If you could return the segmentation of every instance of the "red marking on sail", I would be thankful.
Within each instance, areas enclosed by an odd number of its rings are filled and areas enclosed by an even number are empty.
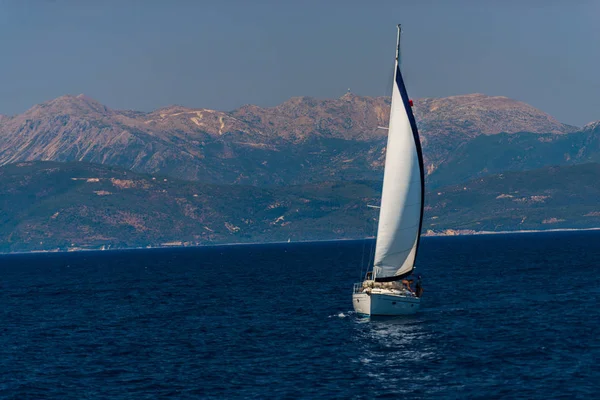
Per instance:
[[[409,104],[412,108],[413,106],[413,100],[409,100]]]

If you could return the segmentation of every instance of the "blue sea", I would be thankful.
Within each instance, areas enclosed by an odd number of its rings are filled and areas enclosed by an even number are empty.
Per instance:
[[[0,398],[16,399],[273,398],[474,398],[574,399],[600,397],[600,232],[572,232],[435,238],[423,239],[418,262],[425,289],[420,313],[411,317],[379,319],[358,318],[351,309],[352,284],[360,279],[361,263],[373,241],[348,241],[294,244],[225,246],[215,247],[0,256]]]

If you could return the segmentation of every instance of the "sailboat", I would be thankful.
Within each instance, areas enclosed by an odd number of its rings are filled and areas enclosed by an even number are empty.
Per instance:
[[[411,101],[408,96],[400,70],[400,44],[401,28],[398,24],[398,31],[395,66],[383,183],[373,264],[362,282],[354,284],[353,295],[353,304],[355,311],[359,314],[374,316],[389,316],[413,314],[419,309],[422,290],[413,290],[407,278],[413,273],[419,246],[423,215],[424,201],[424,172],[422,151]]]

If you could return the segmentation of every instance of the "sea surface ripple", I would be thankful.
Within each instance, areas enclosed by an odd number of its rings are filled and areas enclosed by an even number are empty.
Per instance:
[[[509,398],[543,399],[556,398],[592,398],[600,396],[600,341],[598,335],[600,316],[599,232],[568,232],[423,239],[418,264],[425,288],[421,312],[413,317],[378,319],[359,318],[352,311],[351,290],[373,241],[362,241],[96,252],[60,254],[9,255],[0,257],[0,292],[2,331],[0,338],[0,397],[16,399],[153,398]]]

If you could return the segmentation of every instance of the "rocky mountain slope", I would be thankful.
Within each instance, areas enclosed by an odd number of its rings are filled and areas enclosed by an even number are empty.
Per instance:
[[[538,133],[553,133],[557,134],[568,133],[578,131],[577,127],[569,126],[561,123],[552,117],[525,103],[501,96],[487,96],[483,94],[470,94],[443,98],[432,98],[422,99],[417,102],[417,117],[423,130],[431,134],[442,134],[455,133],[472,137],[482,135],[491,135],[501,133],[531,132]]]
[[[330,239],[366,237],[374,234],[376,211],[365,205],[379,203],[380,181],[324,182],[294,186],[263,188],[240,185],[214,185],[135,173],[121,168],[85,163],[21,162],[0,167],[0,252],[91,248],[205,244],[216,243]],[[600,227],[600,185],[596,179],[600,172],[600,163],[563,167],[550,167],[533,171],[509,173],[477,179],[462,185],[441,188],[427,193],[423,231],[442,232],[458,230],[492,231],[585,227]]]
[[[583,132],[600,134],[600,121],[595,121],[585,125],[581,130]]]
[[[249,105],[230,112],[172,106],[147,113],[110,109],[85,96],[64,96],[36,106],[22,114],[0,119],[0,165],[30,160],[83,161],[123,167],[137,172],[154,173],[211,183],[232,183],[258,185],[297,184],[327,180],[380,179],[385,150],[386,131],[377,127],[386,125],[389,115],[389,99],[364,97],[347,94],[338,99],[322,100],[305,97],[291,99],[273,108],[263,108]],[[415,101],[415,111],[420,125],[428,175],[440,170],[455,158],[454,153],[475,138],[502,132],[513,133],[522,131],[561,134],[572,132],[575,128],[559,123],[551,117],[523,103],[501,97],[491,97],[477,94],[437,99],[423,99]]]

